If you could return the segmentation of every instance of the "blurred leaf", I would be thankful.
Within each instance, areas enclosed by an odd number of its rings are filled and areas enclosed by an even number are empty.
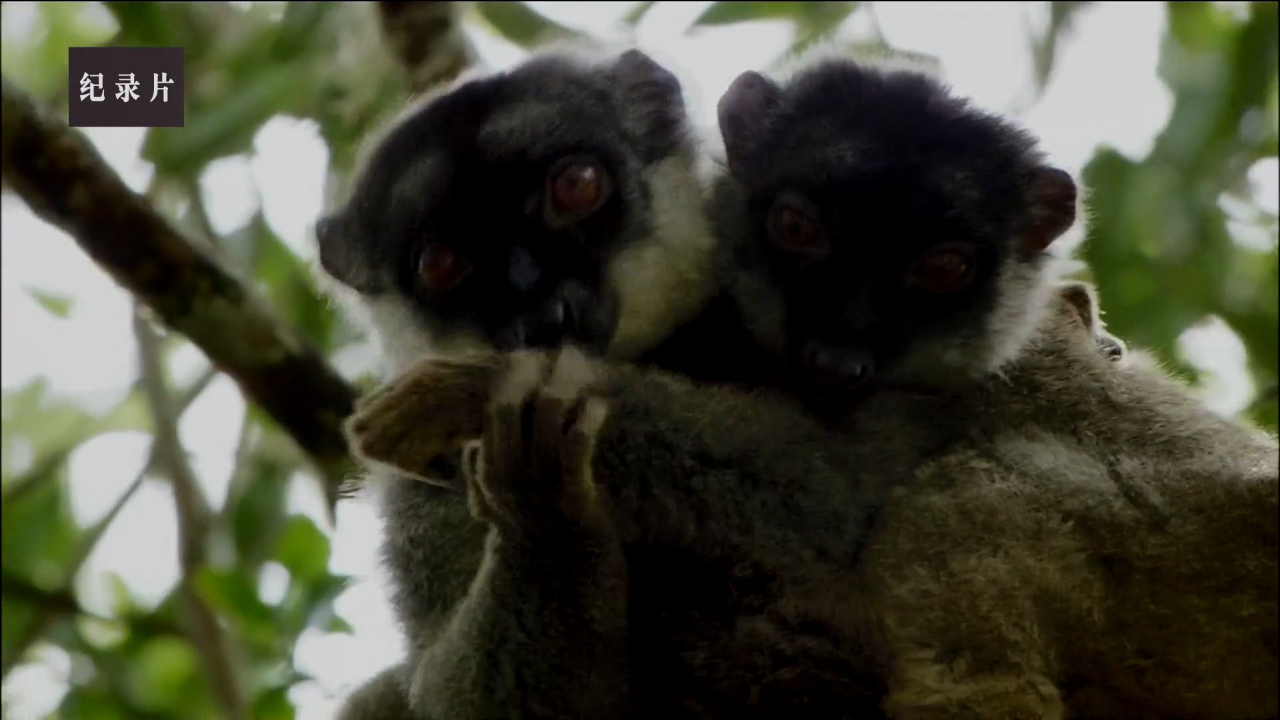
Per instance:
[[[68,88],[68,48],[97,46],[107,41],[115,30],[110,17],[94,12],[95,3],[79,2],[45,2],[41,3],[7,3],[0,7],[6,26],[30,23],[28,32],[20,38],[14,33],[6,37],[0,49],[0,55],[5,73],[38,98],[60,109],[66,107]]]
[[[1037,94],[1043,91],[1052,72],[1057,55],[1058,43],[1062,35],[1070,31],[1079,12],[1091,3],[1085,2],[1050,2],[1050,21],[1044,33],[1032,42],[1033,69]]]
[[[75,619],[76,629],[81,638],[101,650],[120,649],[129,638],[129,631],[126,624],[90,616],[81,616]]]
[[[323,628],[327,633],[340,634],[354,634],[354,628],[344,619],[336,614],[334,614]]]
[[[811,45],[834,34],[844,20],[861,5],[856,2],[719,2],[711,5],[694,21],[692,27],[724,26],[743,22],[769,20],[791,20],[795,30],[795,40],[786,53],[787,57],[793,57],[802,53]]]
[[[316,288],[310,268],[270,227],[260,212],[250,225],[256,237],[257,256],[254,265],[256,277],[266,285],[268,297],[277,311],[309,340],[321,348],[330,348],[337,323],[337,317],[330,304]]]
[[[278,638],[275,626],[275,613],[260,598],[253,583],[241,573],[234,570],[223,570],[205,567],[196,576],[194,583],[198,592],[205,601],[222,616],[228,619],[250,646],[261,651],[275,647]]]
[[[85,688],[81,687],[72,687],[59,708],[58,718],[74,718],[78,720],[140,720],[141,714],[130,714],[128,709],[122,706],[121,698],[104,687]]]
[[[145,710],[158,711],[189,711],[192,689],[198,690],[200,683],[199,675],[200,661],[192,647],[186,641],[176,638],[155,638],[148,643],[132,658],[133,665],[129,673],[129,689],[132,700]]]
[[[291,575],[301,582],[308,583],[323,575],[326,571],[330,554],[330,540],[315,525],[308,517],[298,515],[289,519],[278,539],[273,557],[290,571]]]
[[[237,556],[245,566],[255,569],[268,559],[276,538],[284,521],[284,512],[289,468],[278,464],[262,456],[261,452],[255,452],[249,461],[251,465],[242,487],[233,487],[224,512],[230,519]]]
[[[160,171],[176,176],[191,176],[214,159],[247,151],[251,148],[253,135],[274,114],[291,112],[311,91],[309,79],[293,65],[263,67],[252,77],[234,85],[231,94],[198,112],[187,111],[185,128],[153,128],[148,134],[143,151],[144,159],[154,162]]]
[[[657,3],[653,0],[646,0],[637,4],[623,16],[622,20],[624,24],[630,27],[634,27],[638,25],[648,13]]]
[[[150,429],[150,417],[139,393],[130,393],[122,403],[101,419],[90,416],[68,400],[49,397],[45,380],[39,378],[20,390],[3,392],[0,411],[5,420],[0,429],[0,445],[11,450],[16,437],[21,437],[30,444],[31,465],[16,477],[11,477],[5,462],[3,477],[4,496],[6,502],[59,471],[68,456],[78,445],[97,434],[114,431]]]
[[[329,3],[319,2],[289,2],[282,17],[277,26],[275,39],[271,55],[277,59],[292,58],[300,53],[316,40],[317,31],[332,7]]]
[[[126,46],[159,46],[180,35],[173,23],[177,16],[158,3],[146,2],[104,2],[103,4],[114,16],[120,28],[119,44]]]
[[[127,585],[117,572],[103,572],[103,579],[108,586],[109,606],[112,614],[118,617],[128,617],[136,611],[137,606]]]
[[[29,295],[46,310],[57,317],[64,319],[68,317],[73,302],[71,298],[64,296],[28,287],[26,289]]]
[[[1215,51],[1220,49],[1224,38],[1233,32],[1236,24],[1228,11],[1207,2],[1172,2],[1166,4],[1169,33],[1187,49],[1198,52]]]
[[[11,653],[15,652],[17,643],[35,617],[35,609],[30,603],[13,601],[7,598],[0,600],[0,657],[4,657],[4,665],[9,666]]]
[[[258,696],[254,701],[251,715],[256,720],[293,720],[296,712],[288,698],[288,688],[273,688]]]
[[[1275,130],[1266,126],[1265,109],[1277,83],[1277,20],[1275,3],[1251,3],[1247,21],[1238,23],[1228,11],[1203,2],[1169,4],[1170,28],[1163,44],[1159,72],[1174,94],[1174,109],[1147,158],[1135,163],[1109,150],[1099,152],[1084,171],[1094,213],[1085,255],[1103,299],[1109,326],[1138,345],[1153,348],[1166,362],[1178,359],[1177,339],[1191,325],[1218,315],[1240,336],[1246,347],[1254,380],[1259,389],[1274,385],[1277,369],[1277,259],[1275,253],[1261,254],[1235,244],[1219,197],[1243,186],[1245,172],[1266,152],[1274,152]],[[1274,418],[1264,405],[1252,415],[1274,431]]]
[[[64,582],[67,568],[75,550],[79,532],[69,512],[64,484],[57,482],[46,482],[33,489],[18,500],[7,499],[0,510],[0,562],[6,572],[29,579],[35,585],[46,588],[57,588]]]
[[[295,636],[308,627],[314,626],[327,627],[335,615],[331,604],[349,587],[350,577],[324,574],[309,583],[293,582],[280,607],[280,611],[286,630],[291,636]]]
[[[857,3],[793,2],[716,2],[703,11],[693,22],[693,26],[713,26],[734,24],[743,22],[764,20],[785,19],[795,20],[805,16],[824,12],[823,5],[853,6]],[[850,6],[846,16],[853,8]]]
[[[552,21],[522,2],[478,2],[473,5],[480,17],[502,36],[521,47],[530,48],[553,41],[576,38],[582,36],[578,32]]]

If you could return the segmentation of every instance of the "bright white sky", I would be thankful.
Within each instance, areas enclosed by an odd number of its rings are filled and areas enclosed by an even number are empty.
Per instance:
[[[100,412],[121,400],[136,372],[127,296],[60,231],[37,221],[20,201],[6,197],[0,212],[3,239],[0,385],[7,391],[44,376],[56,391]],[[1081,15],[1076,34],[1064,43],[1053,79],[1041,101],[1022,117],[1059,165],[1078,172],[1099,144],[1108,144],[1137,159],[1145,155],[1171,109],[1171,97],[1154,73],[1165,16],[1163,3],[1103,3]],[[912,3],[875,3],[879,22],[891,45],[938,56],[952,85],[987,109],[1005,111],[1030,77],[1025,22],[1044,23],[1046,3]],[[379,522],[368,502],[354,501],[339,505],[331,570],[361,578],[338,602],[338,610],[355,628],[354,635],[307,634],[297,646],[298,663],[317,680],[294,689],[299,718],[330,718],[341,698],[359,683],[398,659],[401,650],[375,561]],[[241,226],[260,205],[273,229],[303,257],[313,257],[309,227],[320,210],[326,150],[313,123],[277,117],[259,131],[253,156],[221,160],[209,167],[201,183],[216,229],[227,232]],[[706,117],[713,117],[715,100],[739,71],[767,64],[789,44],[790,27],[779,23],[755,23],[685,35],[683,30],[709,3],[660,3],[638,28],[638,45],[672,64],[702,88],[692,92]],[[81,573],[79,587],[87,606],[108,615],[106,573],[117,573],[140,598],[155,603],[174,585],[178,574],[176,522],[168,489],[151,481],[129,501]],[[181,433],[211,504],[224,502],[233,449],[245,405],[231,381],[220,378],[200,397],[182,421]],[[72,510],[84,525],[100,519],[139,470],[148,446],[147,435],[117,432],[88,442],[71,457]],[[1214,409],[1232,413],[1248,402],[1252,389],[1243,371],[1244,351],[1236,337],[1218,323],[1188,333],[1187,356],[1213,374],[1205,395]],[[5,687],[14,720],[45,715],[59,703],[72,664],[66,654],[48,645],[40,647],[39,661],[14,670]],[[86,129],[100,151],[135,191],[145,188],[152,168],[138,158],[142,129]],[[559,22],[605,36],[632,3],[532,2]],[[292,483],[291,508],[324,526],[322,501],[310,479],[298,478]],[[36,16],[27,2],[3,4],[3,34],[17,38],[32,31]],[[50,315],[23,290],[34,287],[74,298],[73,310],[66,320]],[[476,36],[482,54],[498,67],[520,61],[522,52],[498,38]],[[1252,170],[1262,204],[1276,211],[1276,162],[1270,159]],[[280,600],[288,572],[274,566],[263,573],[260,592],[268,603]],[[194,377],[205,366],[202,356],[191,350],[174,370],[178,377]],[[355,373],[371,359],[357,351],[341,359],[342,370]]]

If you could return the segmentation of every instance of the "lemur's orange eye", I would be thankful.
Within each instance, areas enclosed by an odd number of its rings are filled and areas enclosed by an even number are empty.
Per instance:
[[[419,255],[418,270],[418,278],[425,288],[438,292],[445,292],[457,286],[471,271],[470,263],[452,250],[440,244],[428,244]]]
[[[598,168],[589,164],[575,164],[562,169],[555,179],[552,188],[552,197],[557,209],[566,214],[577,214],[590,208],[600,196],[602,182]]]
[[[767,225],[769,235],[775,243],[786,249],[808,251],[825,250],[826,241],[821,228],[815,220],[807,214],[795,208],[783,205],[776,208],[770,212]]]
[[[913,264],[907,274],[907,282],[932,293],[944,294],[958,291],[966,287],[973,277],[974,266],[971,253],[965,246],[949,244],[935,248],[921,256]]]
[[[607,172],[600,164],[591,158],[578,156],[567,158],[556,164],[548,175],[547,186],[548,216],[553,220],[566,221],[580,219],[600,208],[607,199],[612,188]]]

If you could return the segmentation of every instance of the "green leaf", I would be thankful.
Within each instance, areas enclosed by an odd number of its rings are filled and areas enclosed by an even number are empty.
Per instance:
[[[76,549],[80,533],[69,512],[65,486],[62,482],[45,482],[26,493],[19,499],[6,499],[0,510],[0,561],[7,572],[30,579],[42,588],[59,587],[66,581],[68,568]]]
[[[286,596],[280,607],[280,614],[287,633],[293,636],[312,626],[327,627],[334,615],[332,605],[334,600],[349,588],[350,578],[345,576],[325,574],[316,578],[310,583],[292,583]]]
[[[1228,37],[1234,30],[1234,24],[1229,13],[1208,2],[1166,2],[1168,28],[1171,35],[1188,50],[1199,52],[1219,51]]]
[[[150,641],[132,659],[132,666],[129,672],[129,693],[133,701],[143,709],[152,711],[181,710],[190,707],[188,694],[194,685],[200,686],[199,674],[200,662],[195,651],[186,641],[171,637],[161,637]]]
[[[528,48],[554,41],[581,37],[581,33],[552,21],[522,2],[480,2],[474,4],[474,8],[481,18],[502,36],[521,47]]]
[[[248,151],[257,130],[274,115],[294,111],[313,91],[313,83],[305,69],[295,63],[260,68],[254,75],[232,85],[226,96],[214,99],[204,107],[187,109],[184,128],[152,128],[143,147],[143,158],[155,163],[159,171],[178,177],[193,175],[214,159]]]
[[[344,619],[335,613],[328,621],[324,628],[325,632],[336,634],[354,634],[354,628]]]
[[[259,213],[250,226],[257,239],[255,245],[258,252],[254,267],[256,276],[266,285],[268,296],[273,306],[310,341],[320,348],[329,349],[339,320],[329,302],[316,287],[309,267],[270,227]]]
[[[1042,36],[1032,42],[1032,52],[1035,82],[1037,93],[1042,92],[1050,77],[1056,60],[1059,39],[1066,33],[1070,31],[1079,12],[1091,3],[1085,2],[1051,2],[1049,24]]]
[[[624,24],[630,27],[636,27],[657,3],[653,0],[647,0],[644,2],[639,2],[623,16],[622,20]]]
[[[156,3],[120,2],[104,2],[103,4],[114,16],[120,28],[120,44],[127,46],[162,46],[166,40],[175,36],[176,30],[170,22],[175,16]]]
[[[254,445],[252,456],[248,461],[251,465],[245,475],[245,481],[233,487],[224,512],[229,517],[237,556],[245,567],[258,567],[270,557],[276,538],[283,523],[289,468],[264,456],[259,445]]]
[[[72,299],[66,296],[56,294],[29,287],[25,288],[29,295],[47,311],[56,316],[63,319],[67,318],[73,303]]]
[[[36,612],[34,607],[26,602],[19,602],[2,599],[0,603],[0,656],[7,667],[11,662],[16,664],[16,660],[10,660],[10,654],[16,651],[16,645],[20,637],[24,635],[30,623],[34,620]]]
[[[715,2],[694,20],[693,26],[718,26],[750,21],[789,19],[801,24],[831,24],[833,20],[845,18],[855,10],[859,3],[855,2]]]
[[[288,697],[288,688],[272,688],[259,695],[254,701],[251,716],[256,720],[295,720],[295,709]]]
[[[298,515],[291,517],[277,540],[273,558],[290,571],[292,576],[301,582],[309,583],[326,574],[330,552],[330,540],[315,525],[308,517]]]
[[[251,646],[264,651],[276,646],[275,613],[260,598],[254,585],[241,573],[234,570],[222,570],[205,567],[195,577],[195,586],[198,592],[212,608],[229,620]]]
[[[329,13],[332,5],[322,2],[289,2],[281,19],[277,25],[277,31],[271,55],[278,60],[291,58],[296,56],[317,40],[317,31]]]

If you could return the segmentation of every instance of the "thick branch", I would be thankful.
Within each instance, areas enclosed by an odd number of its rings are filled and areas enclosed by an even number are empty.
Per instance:
[[[475,50],[463,32],[459,16],[459,2],[378,2],[382,32],[395,58],[404,70],[414,92],[421,92],[441,83],[450,81],[476,60]]]
[[[350,465],[340,421],[351,411],[355,392],[304,339],[274,316],[267,305],[230,274],[216,258],[190,241],[120,180],[83,135],[35,104],[28,95],[3,78],[3,175],[6,185],[19,194],[40,217],[70,233],[79,245],[120,284],[156,312],[166,325],[192,339],[218,368],[236,380],[246,395],[266,411],[310,456],[335,493]]]

